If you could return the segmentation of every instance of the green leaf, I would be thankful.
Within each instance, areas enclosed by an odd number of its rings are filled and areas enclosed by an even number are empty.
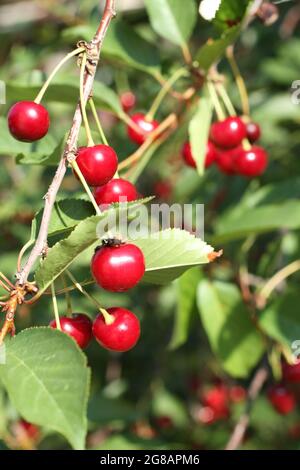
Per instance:
[[[152,411],[155,416],[166,416],[170,417],[176,426],[181,427],[185,427],[188,422],[188,418],[186,406],[174,395],[165,388],[159,385],[154,391],[151,403]]]
[[[100,221],[106,223],[115,212],[119,215],[122,213],[139,206],[149,200],[149,198],[127,204],[127,207],[121,207],[117,204],[108,210],[103,212],[100,216],[95,215],[85,219],[80,222],[69,236],[63,240],[58,242],[49,250],[46,258],[42,261],[37,269],[35,278],[41,292],[48,288],[53,281],[86,249],[90,247],[100,240],[97,235],[97,226]]]
[[[74,229],[78,223],[93,215],[95,211],[92,204],[88,201],[81,199],[77,199],[65,199],[55,202],[52,213],[48,233],[48,237],[50,237],[67,233]],[[36,237],[39,231],[43,213],[42,209],[36,216],[34,220],[36,225],[34,232],[34,237]]]
[[[196,162],[198,172],[201,177],[204,173],[205,163],[205,159],[210,128],[213,112],[213,108],[212,103],[209,97],[202,96],[199,101],[198,107],[195,114],[190,122],[189,129],[190,142],[192,151],[193,157]]]
[[[89,389],[90,373],[87,367],[86,358],[74,341],[67,335],[51,328],[31,328],[23,331],[5,343],[6,349],[7,361],[5,365],[0,365],[1,379],[13,404],[21,415],[28,421],[43,426],[60,433],[66,437],[74,449],[84,449],[87,426],[86,412]]]
[[[259,321],[260,327],[272,338],[291,349],[293,342],[300,339],[300,322],[299,313],[297,307],[299,305],[300,299],[299,292],[290,291],[282,297],[273,302],[261,313]]]
[[[235,377],[246,378],[254,368],[264,352],[264,344],[261,336],[255,328],[250,318],[250,314],[242,300],[240,293],[237,287],[231,284],[216,282],[212,283],[208,281],[204,280],[200,282],[198,290],[198,304],[203,326],[209,339],[212,349],[220,360],[226,372]]]
[[[169,348],[171,349],[175,349],[181,346],[186,342],[188,335],[191,317],[195,306],[195,303],[197,288],[201,275],[199,268],[193,268],[184,273],[178,280],[176,285],[177,297],[177,308],[173,332]]]
[[[160,61],[158,51],[155,47],[138,34],[131,26],[120,20],[112,22],[105,38],[101,52],[105,58],[112,59],[140,70],[155,76],[160,72]],[[82,38],[88,41],[93,37],[96,27],[90,26],[76,26],[65,30],[63,37],[69,42],[73,42],[78,40],[78,38]]]
[[[197,10],[194,0],[145,0],[145,4],[149,15],[151,25],[157,34],[172,42],[177,45],[184,47],[191,36],[197,20]]]
[[[139,437],[131,435],[127,435],[123,433],[123,434],[112,435],[105,440],[99,447],[93,448],[93,450],[103,450],[107,451],[120,450],[165,450],[169,449],[169,446],[162,442],[158,440],[154,439],[143,439]],[[103,459],[108,458],[103,456]],[[100,464],[101,462],[101,456],[100,458]]]
[[[224,32],[220,39],[209,39],[206,44],[199,49],[196,55],[195,59],[198,63],[201,69],[208,70],[212,64],[219,60],[224,54],[227,48],[230,44],[234,43],[238,36],[241,30],[241,26],[235,26]]]
[[[186,231],[178,229],[167,229],[152,235],[148,238],[134,240],[135,244],[140,247],[144,254],[146,262],[146,272],[142,281],[156,284],[166,284],[181,276],[189,268],[203,264],[209,263],[209,254],[213,253],[213,248],[200,239]]]
[[[225,0],[227,1],[222,1],[220,7],[217,12],[213,24],[219,28],[223,30],[231,27],[233,23],[238,23],[242,21],[251,0]]]
[[[188,232],[178,229],[168,229],[152,235],[148,238],[139,239],[132,241],[141,248],[144,254],[146,263],[146,272],[144,278],[144,282],[151,282],[157,284],[165,284],[175,279],[184,273],[188,268],[201,264],[209,263],[209,254],[213,253],[213,248],[208,245],[200,239],[196,238]],[[96,230],[99,222],[106,223],[115,210],[119,215],[128,209],[116,207],[104,212],[101,216],[93,216],[86,219],[78,224],[69,237],[57,243],[49,250],[46,258],[42,260],[36,272],[35,278],[41,292],[48,288],[55,279],[86,249],[90,247],[98,241]],[[128,204],[129,211],[139,206],[146,200],[141,200]]]

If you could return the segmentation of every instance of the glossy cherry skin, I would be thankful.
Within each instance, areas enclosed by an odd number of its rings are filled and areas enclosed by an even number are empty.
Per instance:
[[[227,387],[223,385],[219,385],[213,387],[204,393],[202,401],[204,405],[209,407],[214,410],[215,417],[221,418],[228,416],[229,412],[228,404],[229,402],[229,395]]]
[[[250,122],[246,124],[247,137],[248,139],[251,143],[255,143],[259,139],[261,135],[261,131],[260,127],[257,123],[253,122]]]
[[[48,112],[42,105],[29,101],[23,101],[15,104],[10,110],[8,114],[8,126],[11,134],[18,140],[25,142],[32,142],[37,141],[44,137],[47,133],[50,125],[50,120]]]
[[[238,117],[229,117],[225,119],[225,120],[213,123],[211,127],[210,137],[214,144],[221,148],[230,149],[239,146],[244,138],[246,138],[247,133],[245,123]]]
[[[216,148],[212,142],[208,141],[205,159],[205,168],[207,168],[212,165],[215,161],[217,157],[217,153],[218,153]],[[196,168],[196,163],[192,154],[191,146],[189,142],[185,142],[182,149],[182,155],[186,164],[191,167]]]
[[[300,383],[300,361],[295,364],[291,365],[286,362],[285,361],[282,365],[282,372],[283,378],[286,382],[293,383]]]
[[[275,410],[279,413],[284,415],[288,414],[293,411],[296,405],[296,399],[294,394],[281,385],[277,385],[273,387],[268,391],[268,397]]]
[[[146,120],[146,115],[142,113],[137,113],[131,116],[132,120],[141,131],[139,134],[136,130],[129,126],[128,127],[128,135],[131,140],[136,143],[140,145],[144,143],[146,139],[149,135],[151,133],[159,126],[159,122],[155,120]]]
[[[120,98],[121,104],[124,111],[124,112],[128,113],[130,111],[135,107],[136,103],[136,98],[135,94],[130,91],[129,91],[122,93],[122,94]]]
[[[122,292],[132,288],[141,280],[145,272],[145,261],[143,253],[135,244],[126,243],[116,246],[104,246],[97,250],[92,259],[91,268],[92,274],[96,281],[103,289],[114,292]]]
[[[118,158],[113,148],[107,145],[97,145],[90,147],[82,147],[78,149],[78,153],[76,161],[85,179],[90,186],[100,186],[106,184],[112,179],[116,172],[118,167]]]
[[[262,147],[254,146],[249,150],[240,149],[237,153],[234,162],[235,169],[238,174],[248,177],[254,177],[259,176],[264,173],[267,167],[268,163],[268,157],[266,151]]]
[[[82,350],[87,347],[92,338],[92,323],[90,319],[87,315],[83,314],[74,314],[70,317],[65,317],[67,316],[60,317],[60,322],[62,331],[72,337],[77,343]],[[56,321],[52,320],[50,323],[50,327],[57,328]]]
[[[106,184],[102,186],[96,187],[94,195],[95,199],[98,205],[104,208],[108,206],[112,203],[123,202],[128,202],[133,201],[138,199],[138,193],[134,185],[128,181],[120,178],[115,178]]]
[[[112,351],[124,352],[133,348],[136,344],[140,336],[140,323],[137,317],[129,310],[119,307],[115,307],[106,310],[113,318],[113,322],[110,324],[106,324],[103,314],[99,314],[96,318],[93,324],[93,333],[96,340],[105,348]]]
[[[242,149],[239,147],[227,150],[219,150],[217,156],[216,162],[218,167],[221,172],[228,175],[232,175],[236,173],[235,164],[236,154]]]

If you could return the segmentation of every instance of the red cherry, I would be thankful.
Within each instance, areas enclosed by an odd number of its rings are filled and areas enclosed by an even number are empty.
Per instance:
[[[107,310],[107,311],[112,317],[112,323],[107,324],[103,315],[99,314],[96,318],[93,325],[93,333],[97,341],[105,348],[114,351],[124,352],[133,348],[136,344],[140,336],[140,323],[137,317],[129,310],[119,307],[115,307]]]
[[[161,429],[166,430],[166,429],[170,429],[174,427],[174,424],[172,418],[166,415],[164,415],[157,417],[155,420],[156,425]]]
[[[17,424],[18,426],[30,439],[34,440],[38,438],[40,433],[39,427],[33,424],[28,422],[25,420],[21,419]]]
[[[90,147],[82,147],[78,149],[78,153],[76,161],[85,179],[90,186],[100,186],[106,184],[112,179],[118,168],[118,158],[113,148],[107,145],[98,145]]]
[[[131,116],[132,120],[140,130],[142,132],[138,132],[133,128],[128,125],[128,135],[131,140],[136,143],[140,145],[144,143],[146,139],[149,135],[151,133],[159,126],[159,122],[155,120],[146,120],[146,115],[142,113],[137,113]]]
[[[156,194],[160,199],[164,199],[167,200],[171,197],[173,189],[173,187],[171,183],[167,180],[162,180],[157,182],[156,182],[154,186],[154,194]]]
[[[92,259],[91,267],[92,273],[96,281],[103,289],[114,292],[122,292],[132,288],[140,281],[144,274],[145,270],[145,262],[143,252],[134,244],[125,243],[117,246],[104,246],[97,250]]]
[[[229,395],[227,389],[224,385],[220,385],[212,388],[204,393],[202,400],[204,405],[214,410],[215,416],[220,418],[228,416],[229,411],[228,406]]]
[[[259,125],[257,123],[253,122],[250,122],[246,124],[247,136],[248,140],[252,143],[256,142],[260,138],[261,134],[261,130]]]
[[[136,103],[136,96],[130,91],[128,91],[123,93],[122,94],[120,98],[120,99],[123,110],[127,113],[135,107]]]
[[[213,164],[217,157],[217,153],[218,153],[216,148],[212,142],[208,141],[207,146],[205,161],[205,168],[207,168]],[[185,142],[182,149],[182,155],[186,164],[191,167],[196,168],[196,163],[192,154],[191,146],[189,142]]]
[[[210,131],[211,140],[219,147],[227,149],[236,147],[241,144],[242,140],[246,137],[247,133],[245,123],[238,117],[229,117],[225,119],[225,120],[213,123],[211,127],[211,133]]]
[[[48,112],[42,105],[29,101],[23,101],[15,104],[10,110],[8,114],[8,124],[10,132],[16,139],[25,142],[33,142],[41,139],[47,134],[50,124],[50,120]]]
[[[87,315],[83,314],[73,314],[72,317],[65,317],[67,316],[60,317],[60,322],[62,331],[72,337],[77,343],[81,349],[86,348],[90,341],[92,337],[92,323],[90,319]],[[57,321],[53,320],[49,323],[51,328],[57,328],[56,322]]]
[[[255,177],[261,175],[265,170],[267,166],[268,162],[268,157],[266,151],[262,147],[254,146],[249,150],[240,149],[237,153],[234,162],[236,172],[244,176],[249,177]]]
[[[277,412],[284,415],[289,413],[293,411],[296,405],[296,399],[294,394],[281,385],[274,385],[268,392],[268,396],[269,400]]]
[[[286,362],[285,361],[282,365],[282,369],[283,379],[288,382],[293,383],[299,383],[300,381],[300,361],[295,364],[291,365]]]
[[[239,147],[227,150],[222,150],[220,149],[217,155],[217,159],[216,162],[218,167],[221,172],[228,175],[232,175],[236,173],[235,166],[235,159],[237,154],[240,149],[240,147]]]
[[[96,201],[99,206],[107,207],[110,203],[124,202],[128,202],[133,201],[138,199],[138,194],[136,189],[134,185],[128,181],[120,178],[115,178],[104,185],[96,188],[94,195]]]
[[[234,403],[236,403],[244,401],[246,399],[247,393],[244,387],[236,385],[234,386],[232,386],[229,391],[230,400]]]

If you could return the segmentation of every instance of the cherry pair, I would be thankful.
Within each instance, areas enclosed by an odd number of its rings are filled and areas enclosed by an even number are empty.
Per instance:
[[[72,337],[82,349],[88,346],[93,336],[105,348],[114,351],[124,352],[134,347],[140,336],[140,324],[138,318],[129,310],[119,307],[115,307],[107,310],[108,322],[105,318],[103,314],[99,314],[93,323],[87,315],[83,314],[75,314],[70,317],[65,316],[60,318],[60,322],[62,331]],[[53,329],[58,327],[54,319],[50,324]]]

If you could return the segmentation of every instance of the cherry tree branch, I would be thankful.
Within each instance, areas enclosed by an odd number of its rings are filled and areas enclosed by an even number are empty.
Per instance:
[[[237,450],[240,446],[242,442],[248,427],[250,420],[250,414],[253,404],[260,392],[268,377],[269,372],[267,367],[264,363],[256,372],[248,390],[248,398],[245,411],[244,412],[239,419],[229,440],[224,450]]]
[[[53,179],[44,198],[45,200],[43,215],[38,235],[34,246],[29,256],[25,265],[17,275],[19,286],[26,283],[31,270],[37,259],[44,253],[47,248],[47,236],[51,215],[58,191],[61,185],[67,169],[68,157],[73,153],[76,148],[79,134],[82,122],[82,116],[80,103],[79,103],[74,114],[73,123],[69,133],[65,148]],[[90,67],[86,69],[84,80],[84,104],[86,104],[92,93],[96,70],[99,62],[101,49],[102,44],[110,23],[116,14],[115,9],[115,0],[106,0],[104,11],[101,21],[94,37],[90,43],[86,44]]]

